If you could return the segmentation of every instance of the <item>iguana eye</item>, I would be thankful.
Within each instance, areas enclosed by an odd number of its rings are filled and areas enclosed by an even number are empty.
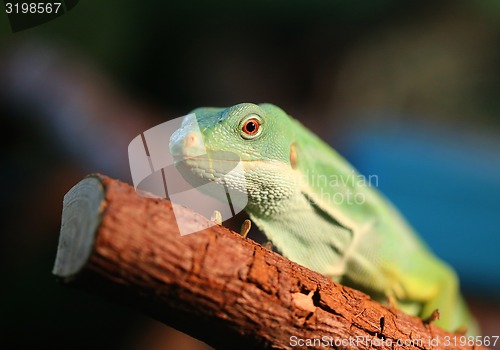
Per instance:
[[[240,124],[241,131],[241,136],[246,139],[251,139],[259,135],[261,131],[261,124],[262,124],[261,120],[259,116],[255,114],[250,114],[243,119]]]
[[[245,133],[249,135],[253,135],[257,133],[260,126],[259,122],[255,119],[250,119],[245,122],[242,129]]]

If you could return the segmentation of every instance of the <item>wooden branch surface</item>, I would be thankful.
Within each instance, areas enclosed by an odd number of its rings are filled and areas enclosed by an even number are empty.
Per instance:
[[[66,194],[63,208],[61,234],[53,273],[63,281],[99,294],[109,299],[137,308],[159,320],[197,338],[218,349],[304,348],[379,349],[470,349],[474,347],[445,346],[447,340],[460,339],[460,335],[451,334],[394,309],[380,305],[361,292],[342,286],[319,274],[294,263],[254,242],[218,225],[200,232],[180,237],[170,202],[166,200],[145,198],[137,195],[132,187],[124,183],[99,175],[93,175],[81,181]],[[181,215],[196,223],[207,219],[185,208]]]

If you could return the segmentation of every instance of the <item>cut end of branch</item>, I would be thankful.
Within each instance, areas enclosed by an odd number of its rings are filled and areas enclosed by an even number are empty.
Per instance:
[[[71,280],[84,266],[90,257],[94,243],[95,238],[100,222],[102,205],[104,202],[105,195],[101,180],[96,177],[88,177],[73,187],[64,197],[61,227],[58,248],[53,270],[53,274],[65,280]]]

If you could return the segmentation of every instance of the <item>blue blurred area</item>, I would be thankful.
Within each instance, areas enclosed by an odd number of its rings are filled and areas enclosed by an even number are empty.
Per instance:
[[[452,130],[448,128],[406,123],[402,126],[385,122],[380,125],[360,128],[352,131],[352,136],[343,146],[342,153],[365,175],[378,174],[380,190],[395,204],[437,255],[454,266],[460,277],[463,291],[499,296],[500,291],[500,137],[482,132],[462,129]]]

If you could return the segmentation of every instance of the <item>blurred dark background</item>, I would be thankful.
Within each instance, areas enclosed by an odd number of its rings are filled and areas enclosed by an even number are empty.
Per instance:
[[[415,1],[233,1],[104,1],[84,0],[65,15],[39,26],[12,34],[6,15],[0,12],[0,94],[2,210],[0,241],[0,322],[0,349],[24,349],[46,347],[54,349],[202,349],[207,346],[131,310],[57,283],[51,271],[56,252],[63,195],[86,174],[98,171],[131,183],[126,146],[137,134],[166,120],[184,115],[198,106],[227,106],[242,102],[269,102],[277,104],[336,148],[363,173],[378,175],[380,189],[397,205],[437,254],[454,266],[461,277],[462,288],[486,335],[500,335],[500,2],[495,0]]]

